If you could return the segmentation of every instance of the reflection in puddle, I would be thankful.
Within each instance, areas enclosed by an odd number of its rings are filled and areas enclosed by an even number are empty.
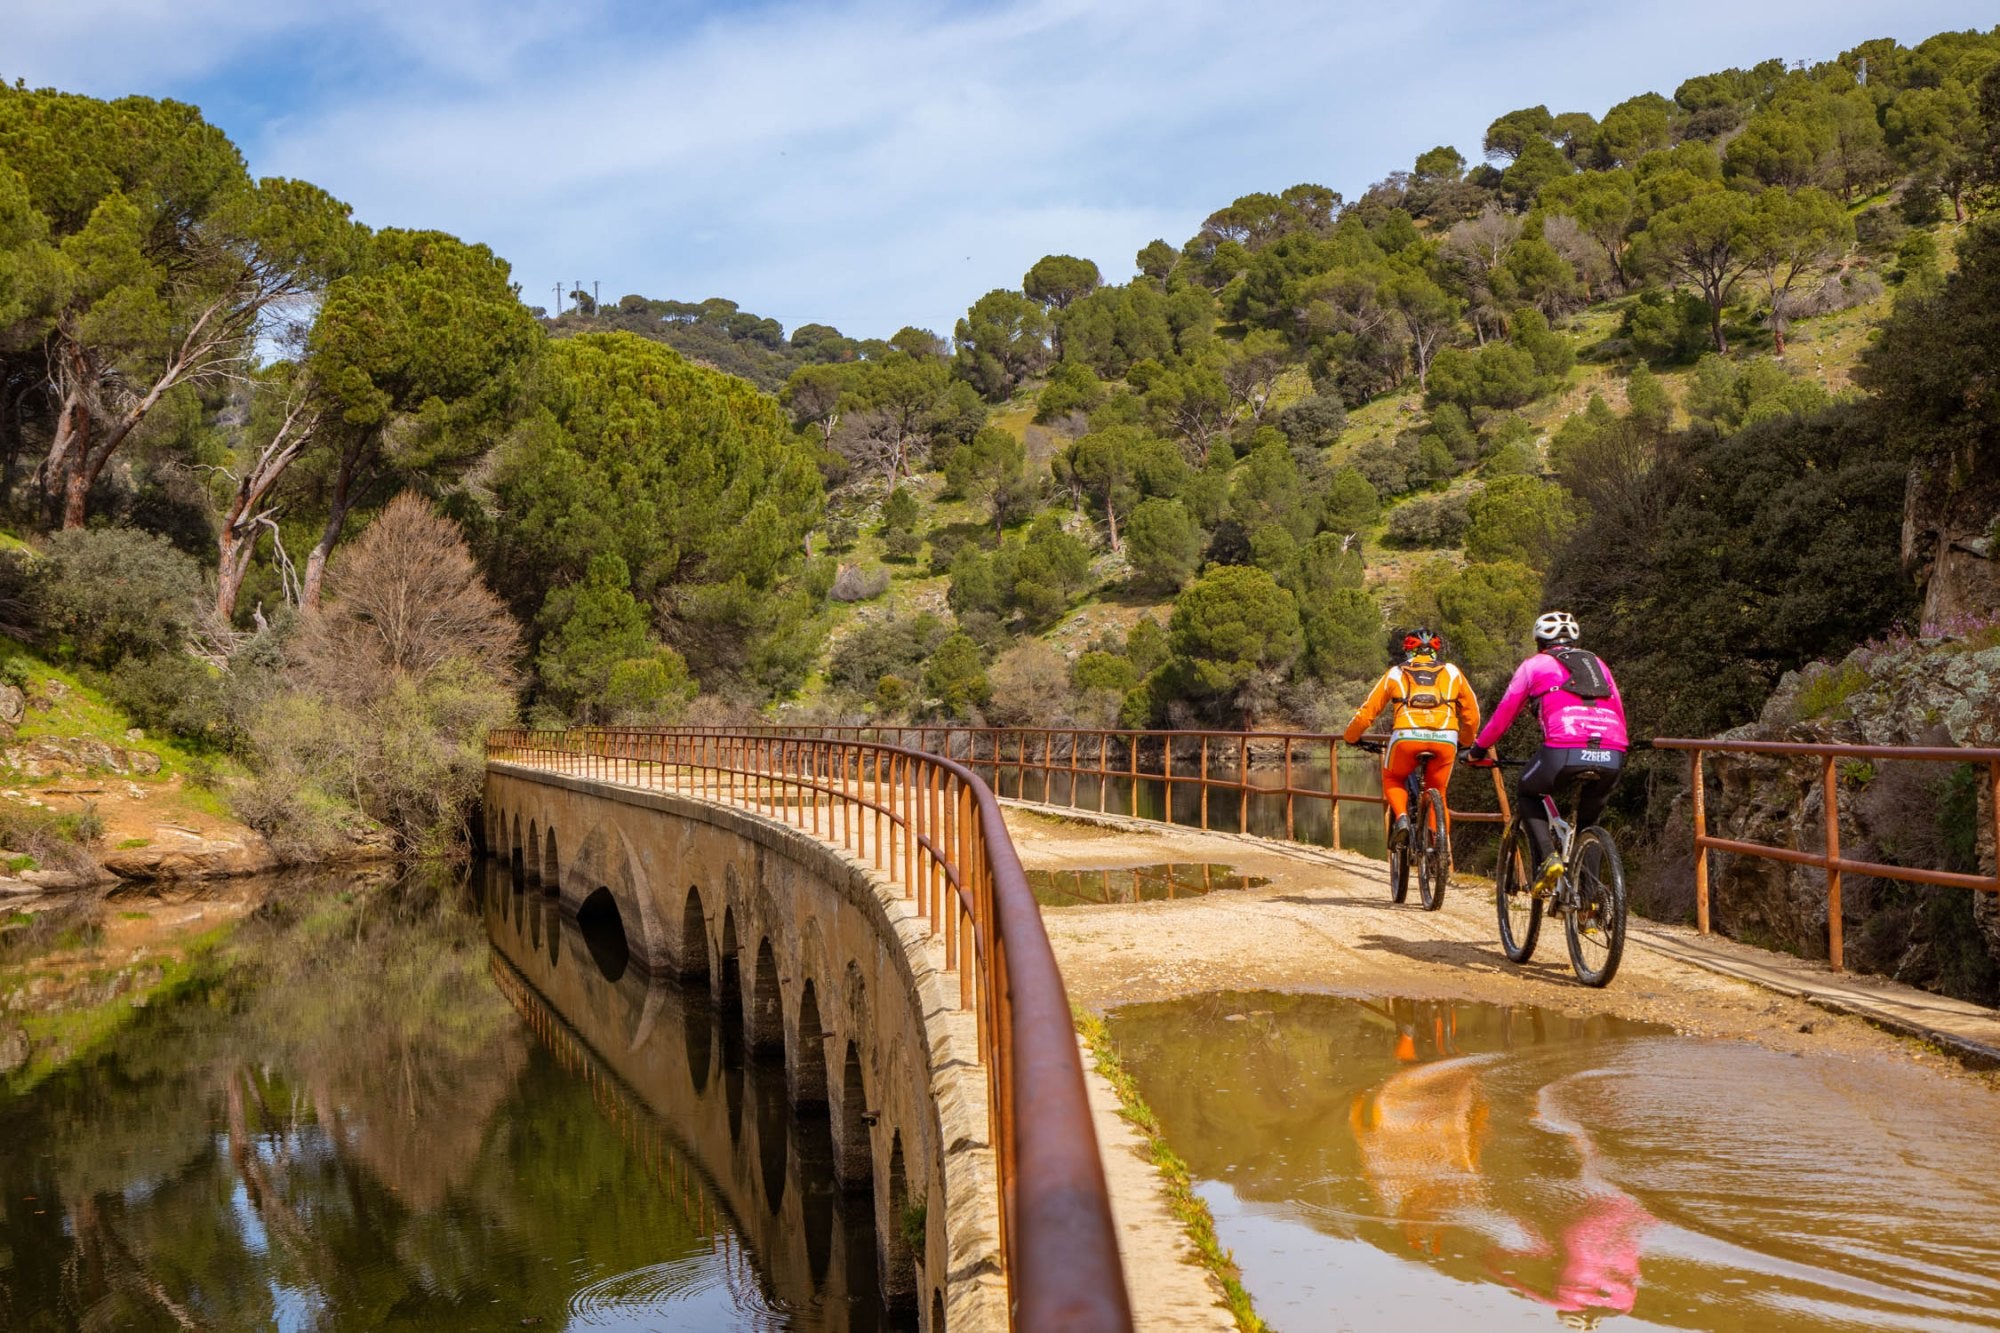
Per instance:
[[[1320,1329],[1590,1326],[1743,1329],[2000,1327],[2000,1098],[1902,1066],[1777,1054],[1749,1044],[1679,1037],[1660,1028],[1601,1016],[1578,1020],[1531,1008],[1259,993],[1214,995],[1114,1011],[1110,1029],[1171,1145],[1188,1161],[1262,1316],[1291,1333]]]
[[[1164,863],[1134,867],[1040,870],[1030,870],[1025,873],[1037,901],[1045,906],[1129,903],[1200,895],[1213,891],[1257,887],[1270,882],[1265,878],[1239,874],[1231,866],[1212,863]]]

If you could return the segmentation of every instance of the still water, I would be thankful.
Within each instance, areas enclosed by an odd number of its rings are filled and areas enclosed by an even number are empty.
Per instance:
[[[1150,902],[1260,886],[1270,882],[1262,877],[1238,873],[1232,866],[1216,863],[1160,863],[1133,867],[1101,868],[1032,869],[1024,873],[1038,903],[1048,907]]]
[[[273,883],[256,911],[194,950],[166,948],[168,984],[138,992],[104,980],[74,991],[75,1012],[34,1015],[51,976],[131,973],[118,957],[92,970],[88,923],[39,953],[12,948],[0,970],[0,1030],[18,1023],[61,1057],[18,1064],[0,1083],[0,1328],[453,1329],[543,1328],[862,1329],[882,1327],[869,1201],[836,1188],[825,1122],[791,1115],[781,1068],[743,1057],[739,1027],[718,1017],[705,996],[645,983],[612,940],[585,938],[538,893],[516,891],[502,877],[429,871],[388,878],[361,873]]]
[[[2000,1096],[1883,1062],[1783,1055],[1747,1044],[1679,1037],[1664,1029],[1602,1017],[1574,1019],[1526,1007],[1237,992],[1119,1009],[1110,1029],[1171,1145],[1188,1161],[1262,1316],[1282,1330],[1604,1327],[1740,1330],[2000,1328]]]

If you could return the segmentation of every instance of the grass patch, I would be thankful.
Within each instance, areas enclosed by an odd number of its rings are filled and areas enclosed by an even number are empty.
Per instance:
[[[1110,1083],[1120,1102],[1122,1117],[1139,1130],[1145,1139],[1147,1158],[1158,1169],[1167,1186],[1170,1207],[1183,1226],[1203,1265],[1215,1276],[1223,1288],[1226,1304],[1242,1333],[1269,1333],[1269,1327],[1256,1313],[1231,1252],[1223,1250],[1216,1235],[1213,1215],[1207,1205],[1193,1192],[1191,1175],[1187,1165],[1164,1140],[1155,1114],[1145,1102],[1130,1074],[1124,1068],[1103,1019],[1079,1010],[1075,1012],[1076,1025],[1091,1050],[1098,1072]]]
[[[1849,662],[1816,674],[1803,684],[1797,697],[1797,712],[1800,719],[1822,717],[1841,719],[1848,716],[1846,701],[1871,683],[1868,673],[1858,664]]]
[[[129,850],[143,848],[151,845],[151,839],[140,837],[135,837],[122,840],[118,844],[119,850]]]
[[[24,854],[18,854],[6,857],[6,869],[9,874],[17,874],[39,868],[39,860],[32,855]]]

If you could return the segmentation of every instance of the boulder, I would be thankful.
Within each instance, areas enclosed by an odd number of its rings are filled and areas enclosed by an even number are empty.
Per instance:
[[[0,721],[11,727],[19,725],[25,718],[27,707],[26,697],[22,690],[12,685],[0,685]]]

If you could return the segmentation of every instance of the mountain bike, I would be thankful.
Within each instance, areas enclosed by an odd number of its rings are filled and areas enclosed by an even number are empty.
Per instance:
[[[1563,818],[1554,798],[1543,796],[1554,842],[1565,868],[1555,886],[1544,895],[1535,894],[1537,868],[1530,870],[1528,836],[1518,811],[1506,826],[1495,874],[1496,908],[1502,950],[1511,963],[1526,964],[1534,954],[1544,913],[1563,917],[1570,961],[1578,981],[1590,987],[1608,986],[1619,966],[1626,937],[1627,903],[1622,859],[1611,835],[1599,825],[1579,829]],[[1501,767],[1524,768],[1525,761],[1499,761]]]
[[[1406,781],[1412,825],[1404,846],[1389,845],[1389,876],[1392,901],[1400,905],[1407,900],[1411,868],[1416,870],[1420,905],[1429,912],[1440,909],[1450,877],[1452,862],[1447,805],[1441,793],[1425,787],[1425,777],[1433,756],[1424,753]],[[1356,746],[1380,755],[1386,745],[1382,740],[1362,739]]]

